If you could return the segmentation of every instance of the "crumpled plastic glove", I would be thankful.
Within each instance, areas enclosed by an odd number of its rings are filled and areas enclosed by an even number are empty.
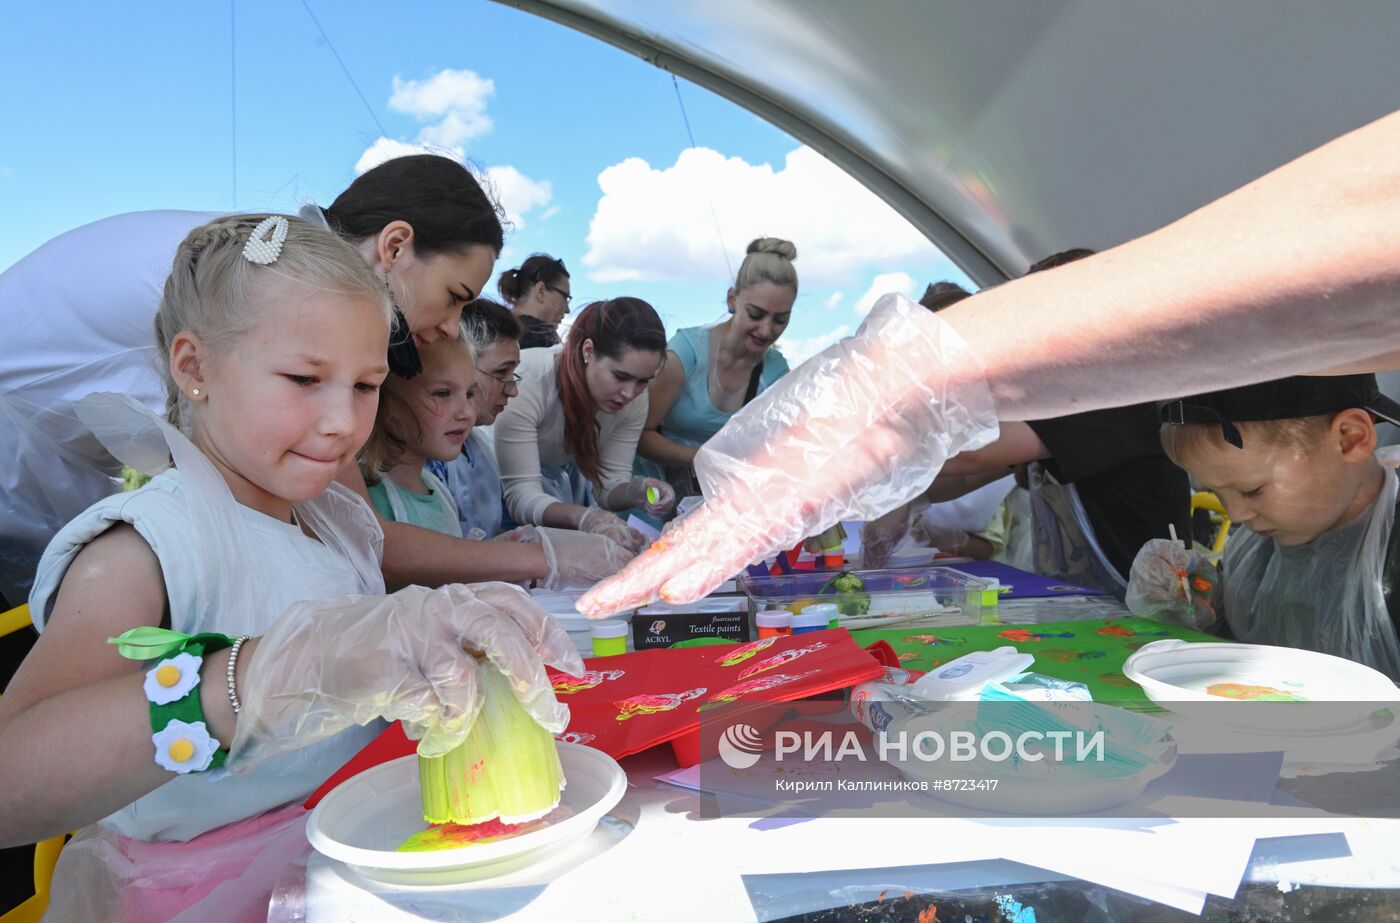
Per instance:
[[[707,500],[615,577],[603,582],[581,598],[577,608],[594,618],[643,605],[659,596],[672,603],[699,599],[748,564],[821,532],[840,520],[872,520],[909,501],[926,488],[949,456],[988,444],[999,435],[994,402],[982,368],[955,330],[935,315],[898,294],[882,297],[855,335],[835,343],[788,374],[737,413],[698,452],[694,463]]]
[[[497,537],[503,541],[540,544],[549,567],[549,575],[538,584],[544,589],[559,590],[570,588],[590,587],[599,581],[616,573],[635,557],[635,553],[607,537],[571,530],[524,526]]]
[[[402,721],[408,737],[419,740],[420,755],[440,756],[464,741],[482,705],[475,676],[476,659],[466,648],[483,653],[508,680],[519,702],[535,720],[555,734],[568,726],[568,708],[555,700],[545,663],[576,676],[583,671],[583,663],[563,627],[518,587],[503,582],[472,585],[449,585],[436,589],[411,586],[389,596],[345,597],[294,604],[261,637],[238,691],[242,702],[228,765],[243,769],[272,756],[301,748],[379,718]]]
[[[1400,468],[1400,446],[1383,446],[1376,449],[1375,456],[1378,462],[1382,467],[1394,469]]]
[[[1221,592],[1218,571],[1205,554],[1184,548],[1180,541],[1154,538],[1142,546],[1132,564],[1125,601],[1129,609],[1136,615],[1158,621],[1180,624],[1201,630],[1213,629],[1219,619]]]
[[[673,487],[665,481],[647,477],[635,477],[622,487],[625,506],[640,508],[652,515],[661,516],[670,512],[676,504],[676,495]],[[653,503],[648,497],[648,491],[654,492],[657,498]]]
[[[598,507],[587,507],[578,524],[578,531],[605,537],[621,545],[633,553],[639,552],[647,545],[647,538],[613,513]]]
[[[946,554],[956,555],[962,552],[971,538],[971,534],[965,530],[956,526],[930,523],[926,518],[918,518],[911,527],[910,532],[912,538],[920,544],[934,548]]]
[[[911,525],[929,504],[921,498],[915,500],[863,525],[861,532],[861,563],[863,569],[879,569],[887,564],[895,550],[911,532]]]

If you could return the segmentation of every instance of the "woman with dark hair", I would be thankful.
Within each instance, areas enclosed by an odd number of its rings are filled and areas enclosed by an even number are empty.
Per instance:
[[[161,414],[166,394],[156,365],[151,329],[162,287],[178,243],[194,228],[216,216],[207,212],[153,211],[121,215],[95,222],[52,239],[0,275],[0,313],[20,325],[0,343],[0,596],[11,606],[26,598],[37,561],[50,539],[68,520],[117,488],[121,464],[103,448],[72,408],[77,399],[96,390],[128,394]],[[419,369],[417,346],[458,334],[462,308],[482,294],[504,241],[497,206],[465,166],[444,156],[416,155],[387,161],[358,177],[328,208],[304,207],[303,217],[323,224],[356,246],[370,266],[384,278],[399,311],[388,362],[405,378]],[[547,550],[537,547],[506,548],[455,539],[399,523],[385,523],[384,572],[390,586],[440,583],[474,579],[547,580],[552,573]],[[363,479],[352,464],[341,478],[364,495]]]
[[[525,260],[520,267],[503,271],[497,282],[498,289],[520,322],[522,329],[519,345],[523,349],[554,346],[561,343],[557,328],[568,313],[571,299],[570,277],[562,261],[542,253],[535,253]]]
[[[507,510],[516,522],[575,529],[602,535],[639,551],[645,540],[612,512],[641,507],[651,513],[667,513],[674,503],[674,493],[664,481],[632,476],[633,459],[648,411],[647,388],[665,362],[666,338],[663,324],[651,306],[641,299],[622,297],[587,305],[572,325],[567,342],[561,347],[523,351],[519,369],[524,379],[518,397],[497,417],[494,439]],[[590,488],[596,506],[587,505],[586,488]]]

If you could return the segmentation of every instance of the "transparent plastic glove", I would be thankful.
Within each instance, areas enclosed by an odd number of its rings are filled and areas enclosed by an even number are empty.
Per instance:
[[[643,509],[650,514],[660,516],[669,513],[677,503],[674,488],[668,483],[659,479],[644,477],[635,477],[620,488],[623,495],[622,502],[626,508],[635,507]],[[650,496],[656,496],[655,501],[651,500]]]
[[[641,533],[627,525],[622,519],[615,514],[599,507],[588,507],[579,521],[578,531],[605,537],[619,544],[634,553],[641,551],[647,545],[647,539]]]
[[[1125,602],[1135,615],[1160,621],[1175,623],[1202,630],[1212,629],[1218,620],[1221,595],[1219,577],[1215,567],[1204,554],[1186,549],[1181,542],[1164,539],[1155,539],[1146,543],[1139,551],[1132,564]]]
[[[920,544],[934,548],[946,554],[956,555],[962,552],[971,538],[971,534],[965,530],[956,526],[931,524],[926,519],[920,518],[911,526],[910,533],[914,540]]]
[[[420,740],[419,753],[428,756],[442,755],[464,740],[482,704],[475,678],[475,659],[464,647],[483,652],[508,680],[519,702],[541,725],[558,734],[568,724],[568,710],[555,699],[544,663],[577,676],[584,667],[566,632],[520,588],[502,583],[451,585],[431,590],[413,585],[389,596],[344,597],[292,605],[261,638],[239,688],[241,703],[229,764],[241,769],[278,754],[307,746],[348,728],[378,719],[401,720],[408,737]]]
[[[549,575],[538,584],[544,589],[559,590],[570,588],[589,587],[601,580],[614,574],[634,558],[635,553],[607,537],[570,530],[525,526],[499,536],[498,540],[514,542],[540,544],[549,566]]]
[[[995,407],[981,367],[952,327],[925,309],[896,294],[882,298],[854,336],[839,341],[787,375],[736,414],[697,454],[695,464],[707,500],[615,577],[603,582],[579,601],[580,610],[595,618],[644,604],[659,596],[671,602],[691,601],[705,595],[744,566],[847,519],[872,520],[909,501],[927,487],[948,456],[987,444],[998,436]]]
[[[863,525],[861,532],[861,562],[864,569],[877,569],[886,566],[893,552],[911,532],[911,526],[928,503],[919,498]]]

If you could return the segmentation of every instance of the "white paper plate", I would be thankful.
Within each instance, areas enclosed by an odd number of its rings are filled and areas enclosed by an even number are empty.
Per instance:
[[[1125,661],[1123,674],[1140,685],[1148,697],[1169,710],[1174,702],[1227,702],[1240,700],[1209,691],[1222,684],[1233,684],[1297,696],[1301,701],[1372,703],[1400,701],[1400,691],[1388,677],[1373,668],[1339,657],[1301,649],[1248,644],[1204,642],[1192,643],[1171,639],[1146,644]],[[1327,731],[1356,725],[1362,714],[1327,708],[1281,708],[1277,701],[1266,702],[1273,707],[1259,710],[1254,728],[1287,732]],[[1237,720],[1244,712],[1238,709],[1222,709],[1222,721]]]
[[[1367,771],[1379,768],[1386,752],[1400,744],[1400,724],[1394,709],[1382,708],[1361,716],[1353,723],[1319,730],[1287,729],[1260,730],[1221,724],[1211,726],[1199,721],[1179,722],[1173,732],[1184,754],[1221,753],[1283,752],[1283,778],[1347,771]]]
[[[327,795],[313,811],[306,826],[310,845],[328,857],[348,864],[367,877],[396,884],[443,884],[482,879],[517,870],[586,838],[624,795],[627,776],[613,758],[594,748],[561,742],[557,745],[567,784],[560,802],[574,813],[552,825],[505,840],[453,849],[424,852],[396,852],[398,845],[428,826],[422,819],[417,756],[411,755],[382,764],[347,780]]]

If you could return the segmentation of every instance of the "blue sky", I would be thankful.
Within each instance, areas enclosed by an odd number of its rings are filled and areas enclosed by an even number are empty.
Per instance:
[[[9,6],[0,40],[0,213],[0,269],[57,233],[114,213],[154,208],[292,211],[305,197],[327,204],[379,152],[419,143],[459,152],[491,176],[514,222],[499,269],[541,249],[567,261],[579,297],[631,294],[651,300],[671,327],[718,319],[729,278],[751,236],[789,236],[797,245],[801,295],[783,349],[799,358],[857,325],[873,293],[889,289],[920,291],[927,280],[966,277],[891,210],[796,140],[731,103],[682,80],[679,86],[698,148],[691,149],[670,75],[585,35],[485,0],[437,0],[394,5],[338,0],[112,4],[83,1]],[[333,47],[363,94],[363,103],[337,61]]]

